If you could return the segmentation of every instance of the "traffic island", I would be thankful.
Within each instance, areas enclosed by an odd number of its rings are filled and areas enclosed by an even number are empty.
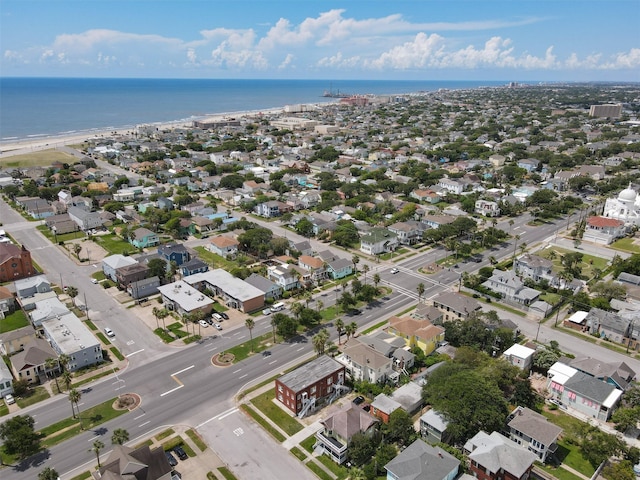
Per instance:
[[[121,395],[114,401],[113,406],[114,410],[127,410],[131,411],[137,408],[141,403],[141,398],[138,394],[132,393],[126,393]]]
[[[211,360],[211,362],[214,366],[225,367],[232,365],[235,359],[235,355],[231,353],[224,352],[214,355]]]

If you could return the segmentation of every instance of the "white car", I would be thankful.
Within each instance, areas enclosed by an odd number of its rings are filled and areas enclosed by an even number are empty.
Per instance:
[[[266,310],[265,308],[262,312],[263,315],[270,315],[272,313],[270,309],[268,307]]]
[[[106,327],[104,329],[105,334],[109,337],[115,337],[115,334],[110,328]]]
[[[218,323],[214,323],[214,327],[218,330],[222,330],[222,326]]]
[[[397,268],[392,268],[391,271],[392,275],[393,274],[399,273],[399,269]]]
[[[212,316],[215,320],[222,321],[223,317],[218,313],[213,313]]]
[[[204,320],[200,320],[199,323],[200,326],[205,327],[205,328],[209,326],[209,324]]]
[[[9,405],[16,403],[14,398],[11,394],[7,394],[4,398],[6,404]]]

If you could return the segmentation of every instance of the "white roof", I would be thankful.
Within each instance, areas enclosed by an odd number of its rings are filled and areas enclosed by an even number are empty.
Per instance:
[[[240,301],[246,301],[258,297],[264,297],[264,292],[250,284],[239,278],[235,277],[222,269],[215,269],[185,277],[184,281],[193,284],[204,281],[222,290],[229,296]]]
[[[194,311],[213,304],[213,300],[197,290],[182,280],[180,281],[158,287],[158,289],[164,296],[180,305],[182,309],[188,312]]]
[[[71,355],[88,348],[100,345],[99,341],[96,338],[80,319],[73,312],[68,312],[67,314],[48,319],[42,322],[42,327],[57,346],[59,351],[66,354]]]
[[[577,373],[577,370],[571,367],[560,362],[556,362],[549,368],[548,373],[548,377],[552,379],[556,383],[563,385],[570,378]]]
[[[619,399],[623,392],[620,390],[614,388],[606,399],[602,404],[604,407],[611,408],[617,403]]]
[[[568,320],[570,320],[569,321],[577,324],[581,324],[585,319],[588,315],[589,312],[583,311],[578,311],[571,315]]]
[[[535,350],[520,344],[514,344],[508,349],[504,353],[505,356],[513,356],[525,359],[531,357],[535,352]]]

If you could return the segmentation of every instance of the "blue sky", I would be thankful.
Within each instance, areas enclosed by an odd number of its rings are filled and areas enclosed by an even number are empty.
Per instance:
[[[21,76],[195,78],[398,79],[453,80],[570,81],[640,81],[640,0],[370,0],[366,1],[264,0],[44,0],[0,0],[0,76]]]

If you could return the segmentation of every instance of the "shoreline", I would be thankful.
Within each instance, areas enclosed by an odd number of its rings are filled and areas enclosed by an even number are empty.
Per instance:
[[[230,117],[252,117],[260,115],[274,115],[284,113],[284,106],[265,109],[217,113],[168,122],[152,122],[139,124],[134,126],[97,128],[71,133],[64,133],[53,135],[45,135],[32,138],[22,138],[0,141],[0,162],[5,158],[43,150],[54,149],[72,144],[82,143],[90,139],[105,138],[133,133],[139,126],[152,126],[160,130],[179,128],[193,128],[193,122],[199,120],[223,120]],[[328,102],[322,106],[332,103]]]

